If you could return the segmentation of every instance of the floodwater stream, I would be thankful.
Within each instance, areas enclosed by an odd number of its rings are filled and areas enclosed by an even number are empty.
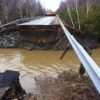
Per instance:
[[[19,49],[0,49],[0,72],[4,72],[6,70],[12,70],[19,71],[20,73],[20,79],[22,86],[26,88],[26,91],[30,92],[35,88],[34,86],[35,82],[34,81],[34,77],[35,77],[42,74],[48,74],[52,76],[56,77],[58,73],[71,69],[78,71],[78,70],[80,63],[77,57],[74,52],[75,51],[70,50],[66,53],[65,57],[61,60],[59,59],[63,51],[63,50],[58,51],[48,50],[44,51],[40,50],[36,50],[30,51]],[[100,67],[100,48],[98,49],[94,49],[93,52],[92,57]]]

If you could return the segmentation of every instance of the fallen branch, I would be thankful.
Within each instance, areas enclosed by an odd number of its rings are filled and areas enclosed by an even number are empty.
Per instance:
[[[70,46],[69,42],[66,48],[62,54],[60,58],[61,61],[67,52]]]

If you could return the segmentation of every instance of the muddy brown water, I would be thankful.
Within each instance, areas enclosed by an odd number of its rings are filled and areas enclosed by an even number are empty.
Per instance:
[[[47,50],[48,51],[36,50],[30,51],[19,49],[0,49],[0,72],[2,72],[6,70],[12,70],[19,71],[21,75],[20,76],[21,83],[24,88],[26,88],[26,91],[30,92],[33,91],[35,84],[34,77],[43,74],[48,74],[52,76],[56,77],[58,73],[71,69],[78,71],[79,65],[80,63],[77,57],[74,52],[75,51],[70,50],[66,53],[65,57],[61,60],[59,58],[61,55],[63,51],[64,50],[59,51]],[[100,48],[99,49],[95,49],[94,48],[92,57],[96,62],[100,67]]]

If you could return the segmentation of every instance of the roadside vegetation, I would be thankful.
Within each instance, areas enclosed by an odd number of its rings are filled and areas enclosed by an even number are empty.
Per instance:
[[[66,0],[66,1],[61,3],[59,11],[59,13],[62,19],[69,25],[74,28],[84,31],[84,32],[89,34],[93,34],[99,37],[100,39],[100,1],[98,0]]]

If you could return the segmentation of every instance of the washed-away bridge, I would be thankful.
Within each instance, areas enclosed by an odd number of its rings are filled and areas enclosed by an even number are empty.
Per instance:
[[[94,61],[88,54],[84,49],[78,42],[70,33],[66,28],[64,25],[64,24],[59,17],[60,16],[48,16],[46,17],[40,17],[36,19],[31,20],[25,23],[16,24],[20,27],[27,27],[42,26],[50,26],[48,27],[55,25],[60,25],[62,28],[69,42],[73,48],[80,61],[84,66],[85,69],[94,85],[100,95],[100,69],[99,67]]]
[[[35,20],[31,20],[30,22],[26,22],[26,23],[19,24],[19,26],[32,26],[41,25],[39,26],[44,25],[44,26],[49,25],[56,25],[60,24],[69,42],[73,48],[79,59],[82,64],[84,65],[85,69],[87,72],[94,85],[100,95],[100,69],[99,67],[88,54],[84,49],[77,41],[69,32],[66,28],[61,20],[58,16],[50,16],[52,17],[48,16],[50,17],[43,17],[39,19]]]

